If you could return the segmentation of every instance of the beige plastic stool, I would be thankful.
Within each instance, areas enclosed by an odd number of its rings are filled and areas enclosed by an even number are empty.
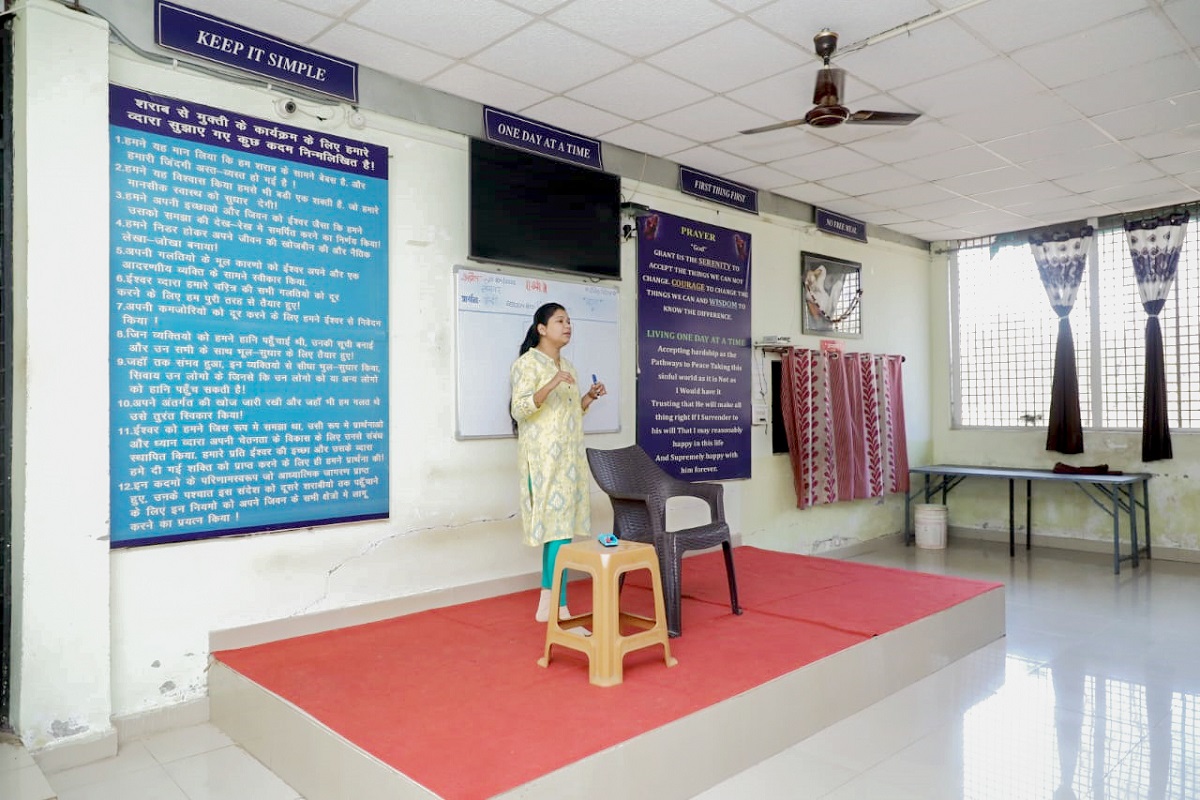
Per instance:
[[[563,545],[558,549],[550,598],[558,598],[564,569],[572,569],[589,573],[592,579],[593,595],[592,612],[562,621],[558,620],[558,603],[551,603],[544,655],[537,664],[548,667],[552,645],[557,644],[586,653],[589,659],[589,682],[597,686],[614,686],[623,682],[623,658],[628,652],[661,643],[664,649],[664,659],[668,668],[678,663],[670,654],[660,571],[655,548],[649,544],[621,541],[614,547],[606,547],[593,540]],[[619,582],[621,574],[638,569],[649,569],[654,596],[655,620],[619,611]],[[637,633],[621,636],[621,623],[640,628]],[[593,634],[587,638],[570,629],[590,626]]]

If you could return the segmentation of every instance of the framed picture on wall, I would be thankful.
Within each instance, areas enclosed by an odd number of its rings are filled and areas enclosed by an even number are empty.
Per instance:
[[[854,338],[861,337],[861,264],[845,260],[809,252],[801,252],[801,278],[802,334],[811,335]]]

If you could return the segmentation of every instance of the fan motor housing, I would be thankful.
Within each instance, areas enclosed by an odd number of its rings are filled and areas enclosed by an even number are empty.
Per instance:
[[[819,128],[830,127],[843,123],[848,117],[850,113],[847,107],[840,105],[818,106],[811,109],[805,116],[806,123],[810,126]]]

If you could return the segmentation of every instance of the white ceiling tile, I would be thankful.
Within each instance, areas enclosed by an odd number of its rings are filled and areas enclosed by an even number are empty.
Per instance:
[[[1176,176],[1177,179],[1188,186],[1194,189],[1200,190],[1200,169],[1192,172],[1180,174]]]
[[[714,92],[726,92],[787,70],[807,60],[805,53],[793,45],[742,19],[736,19],[648,58],[651,63],[680,77],[698,84]]]
[[[1045,200],[1021,209],[1023,215],[1045,222],[1058,223],[1078,221],[1094,217],[1100,217],[1114,213],[1115,209],[1111,206],[1095,203],[1083,197],[1073,195],[1065,197]]]
[[[949,216],[954,216],[988,210],[989,207],[970,199],[959,197],[921,205],[906,207],[903,211],[907,214],[919,219],[933,220]]]
[[[910,223],[899,223],[889,226],[892,230],[910,235],[925,241],[943,241],[961,238],[972,238],[980,234],[978,232],[964,231],[924,221],[918,221]]]
[[[332,17],[340,17],[351,8],[358,4],[359,0],[289,0],[292,4],[301,6],[310,10]],[[207,6],[212,7],[212,2]]]
[[[1086,147],[1098,146],[1109,141],[1091,125],[1083,121],[1061,123],[1054,126],[993,141],[987,143],[988,148],[999,155],[1016,163],[1022,163]]]
[[[1147,10],[1072,35],[1016,51],[1011,58],[1049,87],[1059,87],[1096,76],[1116,72],[1125,67],[1156,59],[1182,48],[1163,19],[1152,11]],[[1138,42],[1154,44],[1150,46],[1136,46]]]
[[[901,223],[907,223],[916,221],[914,218],[902,212],[889,209],[884,211],[872,212],[865,212],[860,215],[859,219],[868,223],[883,226],[889,226]]]
[[[887,2],[815,3],[811,0],[778,0],[748,15],[754,20],[768,29],[795,42],[807,50],[813,51],[813,37],[824,27],[839,33],[839,46],[845,47],[936,11],[937,7],[928,0],[891,0]]]
[[[759,113],[722,97],[714,97],[699,103],[651,118],[648,123],[679,135],[710,141],[724,139],[737,134],[741,130],[768,124],[772,120]]]
[[[602,42],[626,54],[641,58],[660,51],[716,26],[732,17],[731,12],[707,0],[656,0],[652,2],[627,2],[615,7],[609,3],[571,3],[549,15],[549,19],[586,37]]]
[[[523,109],[522,114],[541,122],[562,128],[570,132],[587,136],[598,137],[607,132],[630,124],[629,120],[560,96],[555,96]]]
[[[1159,59],[1127,67],[1116,72],[1097,76],[1060,87],[1056,94],[1089,116],[1125,108],[1131,104],[1151,102],[1195,90],[1200,84],[1200,67],[1190,56],[1183,53],[1176,53]]]
[[[712,174],[721,175],[737,170],[754,166],[751,162],[729,153],[707,146],[700,146],[672,154],[672,159],[681,165],[698,169]]]
[[[641,120],[692,104],[712,95],[707,91],[646,64],[638,62],[568,91],[567,96],[584,103],[633,119]]]
[[[242,0],[209,0],[203,4],[202,12],[293,42],[305,44],[335,22],[334,17],[294,6],[277,0],[263,0],[253,3],[247,3]]]
[[[531,20],[532,16],[496,0],[442,0],[397,4],[387,0],[371,0],[351,15],[350,20],[361,27],[456,58],[463,58],[506,36]],[[241,3],[247,7],[257,7],[259,3]]]
[[[1181,131],[1177,130],[1157,133],[1129,140],[1123,144],[1145,158],[1156,159],[1166,156],[1171,156],[1193,152],[1200,149],[1200,138],[1186,130]]]
[[[1091,170],[1087,172],[1056,179],[1055,183],[1070,191],[1079,193],[1092,192],[1106,188],[1155,179],[1164,175],[1144,161],[1140,161],[1121,167]]]
[[[1200,91],[1123,109],[1096,117],[1092,120],[1117,140],[1122,140],[1150,134],[1156,131],[1179,129],[1200,121]],[[1197,85],[1200,86],[1200,70],[1197,74]]]
[[[459,64],[427,81],[427,85],[445,92],[498,108],[515,112],[546,98],[550,93],[483,70],[468,64]]]
[[[727,173],[723,176],[736,182],[755,188],[771,190],[781,186],[794,185],[795,177],[766,166],[757,165],[752,167]]]
[[[1167,174],[1177,174],[1189,173],[1196,170],[1200,170],[1200,147],[1195,151],[1153,159],[1152,164]]]
[[[880,192],[865,194],[859,198],[886,209],[898,209],[907,210],[914,206],[936,203],[943,201],[961,199],[953,193],[931,184],[918,184]]]
[[[780,129],[759,134],[749,135],[736,135],[713,144],[717,147],[726,150],[758,163],[774,162],[773,166],[786,171],[785,166],[791,158],[833,149],[828,141],[814,137],[806,136],[794,129]]]
[[[1038,94],[1045,88],[1005,57],[997,57],[906,86],[892,90],[892,94],[909,106],[926,114],[941,118],[983,107],[993,106],[997,103]]]
[[[639,152],[662,157],[696,146],[696,142],[640,123],[636,123],[607,133],[603,137],[605,141]]]
[[[570,0],[506,0],[506,2],[519,7],[528,12],[534,14],[544,14],[563,4]],[[427,0],[431,2],[436,2],[436,0]]]
[[[1028,172],[1043,180],[1054,180],[1068,176],[1083,174],[1130,164],[1139,160],[1138,156],[1128,148],[1120,144],[1110,143],[1094,147],[1078,149],[1031,161],[1023,165]]]
[[[1039,178],[1021,167],[1010,166],[976,173],[961,175],[936,181],[936,185],[962,195],[973,195],[996,190],[1034,184]]]
[[[474,55],[469,61],[475,65],[553,92],[561,92],[588,82],[622,67],[629,63],[628,57],[557,26],[542,22],[535,22]]]
[[[906,161],[935,153],[951,151],[972,143],[960,134],[931,120],[919,120],[907,126],[885,128],[885,133],[847,145],[851,149],[881,161],[891,163],[899,161]]]
[[[905,35],[897,36],[845,55],[839,60],[835,57],[835,65],[842,67],[859,79],[885,91],[912,84],[985,60],[993,54],[978,39],[951,19],[917,29]]]
[[[831,148],[826,141],[811,136],[810,141],[818,141],[826,145],[824,149],[778,162],[775,166],[789,173],[809,181],[817,181],[836,176],[862,171],[881,166],[880,162],[844,147]]]
[[[1009,213],[1002,211],[989,210],[941,218],[937,221],[946,226],[971,230],[983,235],[1023,228],[1029,226],[1029,219],[1026,215]]]
[[[954,194],[933,184],[921,183],[916,185],[862,195],[860,199],[884,208],[895,209],[904,209],[940,201],[956,199]]]
[[[980,146],[972,145],[897,163],[896,167],[927,181],[933,181],[958,175],[975,173],[1006,166],[1007,162]]]
[[[1022,206],[1041,201],[1067,196],[1069,192],[1065,189],[1053,183],[1047,182],[1041,182],[1033,185],[1000,190],[974,195],[971,199],[999,209],[1018,209]]]
[[[720,0],[721,4],[730,8],[738,13],[748,13],[768,4],[773,0]]]
[[[815,183],[803,183],[792,186],[784,187],[774,190],[778,193],[809,204],[819,205],[836,200],[848,199],[845,194]]]
[[[824,179],[820,182],[826,186],[849,196],[856,196],[891,189],[914,185],[919,179],[890,166],[883,166],[863,171]]]
[[[1193,48],[1200,47],[1200,5],[1192,0],[1167,0],[1163,4],[1163,10]]]
[[[453,60],[446,57],[350,24],[341,24],[313,40],[313,46],[322,51],[413,82],[420,82],[453,64]]]
[[[1094,202],[1113,204],[1136,198],[1142,198],[1153,195],[1178,191],[1180,187],[1179,183],[1173,178],[1161,177],[1150,180],[1116,186],[1085,193],[1086,197]]]
[[[1172,191],[1158,192],[1125,200],[1117,200],[1110,203],[1114,208],[1123,213],[1133,213],[1145,211],[1150,209],[1195,202],[1200,200],[1200,192],[1187,188],[1182,188]]]
[[[1085,29],[1129,13],[1145,8],[1146,0],[1035,0],[992,0],[961,12],[957,18],[1005,53],[1037,43],[1060,40]]]
[[[1018,102],[998,104],[993,107],[952,116],[941,121],[944,126],[978,142],[988,141],[1063,122],[1080,119],[1080,114],[1061,99],[1048,92],[1022,98]]]
[[[822,206],[839,213],[854,216],[860,214],[881,211],[880,207],[871,203],[864,201],[860,198],[849,198],[828,201]]]

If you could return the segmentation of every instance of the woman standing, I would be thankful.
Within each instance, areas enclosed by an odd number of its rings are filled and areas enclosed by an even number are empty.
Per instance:
[[[549,302],[538,309],[510,371],[512,392],[510,411],[517,428],[522,520],[526,545],[543,547],[542,589],[535,618],[540,622],[548,620],[554,564],[558,548],[577,535],[590,536],[590,481],[583,443],[582,417],[593,401],[607,393],[603,384],[595,381],[581,397],[575,368],[560,352],[571,340],[572,327],[565,307]],[[559,600],[560,618],[567,617],[565,582]]]

